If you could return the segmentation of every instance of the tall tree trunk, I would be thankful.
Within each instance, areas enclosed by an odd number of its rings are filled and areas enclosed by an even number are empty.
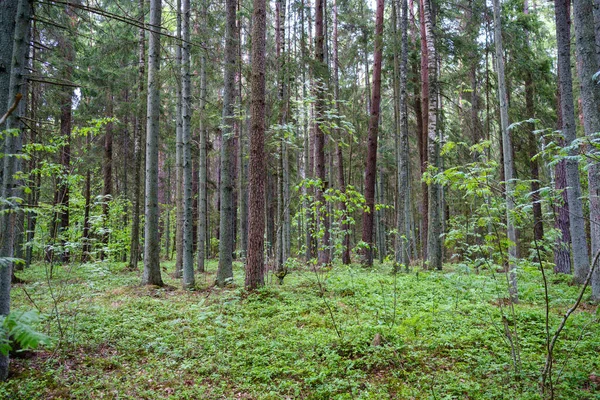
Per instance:
[[[183,0],[182,4],[183,8],[183,14],[182,35],[183,39],[182,52],[182,130],[183,150],[182,154],[183,158],[183,199],[184,218],[183,225],[183,288],[193,288],[195,284],[194,271],[193,242],[193,198],[192,187],[193,183],[192,179],[191,134],[191,94],[190,57],[190,17],[191,13],[190,0]]]
[[[2,7],[2,11],[7,13],[0,14],[1,25],[3,30],[1,36],[8,33],[4,30],[4,25],[15,23],[15,27],[12,31],[13,45],[1,49],[2,59],[6,60],[10,59],[10,75],[8,87],[1,87],[3,97],[6,102],[1,109],[0,114],[4,114],[16,101],[17,107],[13,113],[7,117],[6,129],[20,129],[19,136],[6,135],[3,151],[4,154],[18,155],[21,151],[23,131],[18,117],[24,112],[25,102],[18,104],[23,95],[20,90],[24,84],[23,77],[25,73],[25,62],[29,47],[28,29],[31,10],[31,2],[27,0],[20,0],[16,9]],[[10,313],[10,294],[13,263],[5,259],[13,257],[14,247],[17,231],[15,222],[17,214],[14,209],[17,205],[7,201],[0,205],[0,315],[5,316]],[[15,175],[21,169],[19,157],[3,157],[2,183],[0,194],[3,199],[10,199],[18,193],[17,182]],[[0,380],[4,380],[8,377],[9,356],[0,354]],[[11,52],[11,57],[5,57],[4,52]],[[5,336],[2,340],[9,340]]]
[[[514,165],[512,155],[512,142],[511,135],[508,129],[509,124],[508,115],[508,106],[504,68],[501,22],[501,13],[499,0],[494,0],[494,36],[496,56],[496,63],[498,79],[498,92],[499,98],[501,126],[504,161],[503,169],[505,176],[506,200],[507,235],[509,242],[508,248],[509,266],[509,291],[512,302],[518,302],[516,261],[517,257],[516,228],[515,230],[513,211],[515,207],[514,196]]]
[[[236,16],[237,0],[226,0],[225,62],[224,73],[223,117],[221,156],[221,172],[220,195],[221,206],[220,213],[219,262],[216,281],[219,286],[223,286],[229,283],[233,278],[232,264],[233,246],[233,221],[235,214],[233,207],[233,194],[234,184],[233,180],[234,148],[233,128],[234,124],[235,79],[236,57]]]
[[[182,130],[183,126],[182,109],[182,80],[177,78],[176,91],[176,186],[176,234],[175,238],[176,244],[176,253],[175,278],[182,278],[183,258],[184,213],[183,174],[183,137]],[[176,46],[176,77],[181,78],[182,50],[182,43],[179,39]],[[181,39],[182,26],[181,9],[181,0],[177,0],[176,4],[177,8],[176,13],[176,34],[177,38]]]
[[[264,148],[265,120],[265,63],[266,41],[266,0],[253,0],[252,33],[252,64],[251,87],[251,114],[249,180],[248,250],[245,281],[245,286],[249,291],[264,285],[264,232],[265,226],[264,203],[264,194],[266,171]]]
[[[583,110],[583,123],[586,136],[591,140],[597,140],[596,134],[600,131],[600,93],[597,82],[594,76],[600,68],[600,60],[597,53],[593,9],[593,0],[578,0],[573,2],[573,9],[577,59],[577,67],[580,84],[581,101]],[[589,146],[589,151],[593,152],[596,159],[590,157],[588,171],[589,195],[591,252],[594,257],[600,250],[600,163],[597,158],[600,153],[593,146]],[[600,300],[600,268],[596,267],[592,279],[592,299],[596,301]]]
[[[531,131],[527,133],[528,140],[527,142],[528,148],[529,164],[531,176],[531,190],[532,194],[531,198],[533,211],[534,233],[534,239],[538,241],[542,240],[544,236],[542,209],[540,199],[540,194],[539,169],[538,162],[535,156],[538,152],[537,140],[534,132],[535,128],[535,123],[530,124]],[[525,89],[526,111],[527,118],[535,118],[534,95],[534,82],[532,73],[528,68],[525,78]],[[529,2],[526,0],[524,2],[524,14],[529,15]],[[526,31],[526,43],[529,48],[529,31]]]
[[[427,51],[428,57],[427,66],[429,83],[427,121],[427,141],[428,165],[436,168],[440,168],[439,153],[439,141],[437,129],[438,104],[437,71],[437,56],[435,44],[434,27],[435,23],[431,7],[431,0],[423,0],[424,18],[426,29]],[[427,260],[429,268],[442,269],[442,255],[441,230],[442,226],[441,203],[441,189],[440,185],[432,181],[429,185],[428,191],[427,232]]]
[[[158,144],[159,136],[160,96],[159,72],[160,60],[160,32],[162,8],[161,0],[150,0],[150,22],[151,30],[149,42],[147,114],[146,142],[145,217],[144,266],[142,284],[163,286],[160,268],[159,216],[158,199]]]
[[[429,59],[425,12],[425,0],[419,0],[419,18],[421,53],[420,63],[421,67],[421,100],[420,109],[422,118],[420,122],[422,127],[420,142],[421,146],[420,150],[421,162],[421,175],[426,172],[428,164],[428,142],[429,104],[429,66],[428,61]],[[424,182],[422,182],[422,224],[421,237],[423,260],[424,263],[428,258],[428,233],[429,223],[428,219],[429,201],[429,186]]]
[[[409,224],[410,216],[409,175],[409,166],[410,156],[409,152],[408,131],[407,88],[408,39],[408,8],[406,0],[400,0],[400,10],[394,10],[394,19],[398,19],[400,24],[401,46],[401,53],[399,58],[396,50],[395,57],[396,69],[399,73],[399,99],[398,108],[399,114],[398,150],[397,148],[398,160],[397,224],[396,245],[396,262],[403,265],[407,268],[409,264],[409,255],[408,240],[410,232]],[[397,18],[397,14],[401,11],[401,17]],[[397,23],[393,25],[396,29]]]
[[[205,269],[206,249],[207,241],[206,235],[207,229],[207,191],[208,187],[207,176],[207,170],[208,166],[207,159],[207,132],[205,111],[206,107],[207,85],[206,54],[201,51],[200,60],[200,111],[200,121],[199,131],[200,135],[199,146],[199,173],[198,222],[198,257],[197,261],[198,267],[198,272],[204,273]],[[206,3],[202,8],[202,19],[201,23],[204,27],[207,22]],[[202,27],[202,34],[204,35],[206,31]]]
[[[555,189],[561,193],[562,204],[554,205],[554,213],[556,217],[555,222],[555,226],[560,232],[554,247],[554,261],[555,263],[554,272],[567,274],[571,273],[571,254],[570,247],[571,239],[569,227],[570,223],[567,189],[566,168],[566,160],[561,160],[554,168]],[[560,112],[558,114],[557,130],[562,131],[563,129],[562,116]],[[561,101],[560,90],[558,90],[557,103],[557,109],[560,110],[561,106]],[[561,140],[559,144],[564,147],[564,140]],[[560,69],[557,75],[561,76]]]
[[[145,29],[140,28],[138,32],[138,77],[137,97],[139,104],[135,119],[134,142],[134,182],[133,205],[133,210],[131,234],[130,255],[128,268],[131,270],[137,270],[137,266],[140,254],[140,242],[139,244],[141,190],[142,138],[144,134],[144,126],[143,121],[145,116],[144,91],[145,69]],[[139,22],[144,25],[145,7],[144,0],[139,0]]]
[[[113,154],[113,122],[107,122],[106,127],[104,146],[103,173],[103,198],[102,207],[104,232],[102,236],[102,243],[104,248],[101,252],[101,259],[105,259],[106,255],[104,249],[108,248],[109,238],[109,203],[112,199],[112,176]],[[108,93],[107,98],[106,112],[109,118],[113,118],[113,96]],[[69,100],[69,110],[71,108]]]
[[[563,125],[562,132],[568,147],[576,139],[575,122],[575,113],[573,103],[573,95],[570,54],[570,25],[569,0],[555,0],[556,31],[558,55],[558,65],[561,112]],[[566,158],[566,178],[570,220],[570,227],[574,274],[574,282],[583,283],[587,274],[589,263],[588,251],[585,230],[585,222],[583,214],[582,196],[578,165],[574,157],[578,155],[578,150],[572,149],[569,153],[570,158]]]
[[[372,96],[368,134],[367,157],[365,169],[365,201],[366,210],[363,215],[363,223],[362,240],[366,245],[363,262],[366,266],[372,266],[373,262],[373,221],[375,209],[375,189],[377,165],[377,147],[381,97],[380,93],[381,83],[382,49],[383,51],[383,24],[384,4],[384,0],[378,0],[377,4],[375,28],[375,42],[373,74]]]
[[[325,0],[315,0],[315,63],[314,70],[316,93],[315,110],[316,114],[315,123],[315,175],[319,182],[316,192],[315,199],[318,205],[317,214],[317,231],[323,231],[319,236],[318,251],[318,264],[323,265],[330,263],[329,238],[329,227],[326,209],[327,209],[324,194],[327,185],[325,169],[325,135],[321,126],[322,120],[325,116],[325,90],[327,75],[327,64],[325,63],[324,44],[324,19],[323,19],[325,4]]]
[[[340,115],[339,102],[339,65],[338,42],[338,13],[337,0],[334,0],[333,5],[333,68],[334,94],[336,113]],[[343,200],[340,204],[340,209],[343,220],[340,226],[341,231],[343,235],[342,250],[342,263],[346,265],[350,264],[350,242],[349,227],[347,221],[347,209],[346,204]],[[343,155],[342,148],[338,142],[336,145],[338,181],[339,189],[341,193],[346,193],[346,187],[344,174]],[[341,141],[339,132],[337,136]]]

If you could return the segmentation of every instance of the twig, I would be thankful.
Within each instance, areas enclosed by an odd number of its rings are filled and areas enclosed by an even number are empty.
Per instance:
[[[9,116],[14,112],[22,98],[22,94],[21,93],[17,93],[15,97],[15,100],[13,104],[4,115],[0,119],[0,125],[4,123]]]

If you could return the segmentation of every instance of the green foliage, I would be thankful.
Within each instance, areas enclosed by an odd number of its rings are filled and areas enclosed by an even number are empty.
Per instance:
[[[42,345],[48,345],[51,343],[49,337],[34,328],[40,322],[40,318],[37,312],[33,311],[21,312],[14,311],[5,316],[0,315],[0,353],[6,355],[14,348],[14,343],[19,350],[31,350],[36,349]]]
[[[13,361],[14,378],[0,385],[0,397],[12,398],[63,397],[98,397],[107,393],[120,398],[233,398],[237,396],[260,399],[298,398],[327,399],[449,398],[503,399],[508,398],[536,399],[544,349],[544,297],[535,266],[525,264],[520,276],[521,304],[517,306],[522,347],[523,375],[515,377],[510,367],[510,352],[504,336],[498,299],[504,293],[497,285],[498,274],[473,274],[462,269],[447,267],[444,272],[390,275],[390,265],[380,265],[368,270],[355,265],[324,269],[318,274],[324,289],[320,290],[314,273],[296,259],[283,287],[273,283],[250,295],[241,288],[244,273],[241,264],[234,265],[234,285],[227,289],[208,288],[216,271],[216,261],[208,262],[208,273],[198,279],[201,289],[195,292],[180,291],[178,281],[165,274],[166,288],[139,287],[139,274],[125,271],[123,264],[97,263],[58,268],[51,282],[60,292],[56,305],[64,331],[59,346],[43,357]],[[594,399],[596,387],[589,377],[600,369],[597,332],[600,326],[593,309],[584,308],[568,324],[556,358],[564,371],[556,389],[557,399]],[[22,273],[31,283],[25,285],[27,292],[45,314],[55,308],[42,265],[36,265]],[[552,282],[550,322],[556,324],[579,290],[563,280]],[[17,309],[28,306],[29,300],[22,290],[13,291],[13,303]],[[55,316],[45,322],[50,336],[61,336]],[[342,335],[337,337],[323,299],[329,304]]]

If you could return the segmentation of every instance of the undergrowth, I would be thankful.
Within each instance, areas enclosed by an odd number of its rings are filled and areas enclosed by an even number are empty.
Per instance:
[[[539,399],[540,374],[545,360],[545,318],[543,290],[538,270],[525,268],[519,277],[521,303],[516,306],[517,321],[504,309],[506,293],[503,274],[477,273],[449,265],[444,272],[420,272],[392,275],[392,265],[380,265],[373,269],[339,266],[319,271],[318,276],[308,268],[298,267],[290,271],[282,287],[270,281],[266,287],[254,293],[244,292],[242,264],[235,264],[235,285],[224,289],[211,287],[217,263],[210,262],[206,274],[198,277],[198,290],[183,292],[178,281],[163,273],[167,287],[139,287],[140,274],[126,271],[124,265],[103,263],[56,267],[49,285],[44,265],[37,265],[20,274],[28,283],[12,288],[13,310],[37,309],[44,317],[38,329],[54,339],[50,345],[26,357],[12,359],[10,380],[0,385],[0,398],[25,399],[43,398],[196,399],[238,398],[267,399],[298,398],[319,399],[439,399],[466,398],[479,399]],[[556,350],[556,397],[564,399],[600,399],[600,327],[596,308],[586,303],[570,318]],[[551,328],[556,325],[576,297],[578,288],[569,284],[567,279],[550,275]],[[516,323],[519,331],[521,351],[521,368],[515,373],[505,327]],[[163,263],[172,272],[172,263]]]

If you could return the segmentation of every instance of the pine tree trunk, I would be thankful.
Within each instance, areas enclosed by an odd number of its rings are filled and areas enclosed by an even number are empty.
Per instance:
[[[226,22],[225,45],[224,87],[223,100],[223,122],[222,133],[220,198],[221,206],[220,213],[219,262],[216,282],[220,287],[230,283],[233,278],[232,263],[233,257],[233,232],[235,213],[233,207],[233,195],[234,183],[233,179],[234,149],[234,137],[233,133],[234,119],[236,51],[236,18],[237,0],[226,0]]]
[[[514,193],[514,165],[512,155],[512,142],[511,135],[508,129],[509,122],[508,117],[508,107],[505,78],[502,39],[500,8],[500,4],[499,0],[494,0],[494,36],[496,56],[496,63],[498,79],[498,91],[500,108],[502,140],[502,152],[504,156],[504,161],[503,168],[505,176],[507,219],[507,237],[510,242],[508,246],[509,268],[509,291],[512,302],[518,302],[516,261],[517,255],[516,230],[514,224],[514,218],[512,214],[515,207],[513,191]]]
[[[384,4],[384,0],[378,0],[377,4],[375,28],[375,48],[374,55],[373,76],[372,95],[368,135],[367,154],[365,178],[365,205],[367,208],[363,215],[363,225],[362,240],[366,245],[364,255],[363,264],[367,266],[372,266],[373,262],[373,221],[375,209],[375,189],[377,165],[377,148],[379,121],[380,114],[381,86],[381,75],[383,40],[383,24]]]
[[[264,285],[264,232],[265,226],[264,203],[264,195],[266,171],[264,148],[265,120],[265,63],[266,41],[266,0],[253,0],[252,33],[252,58],[251,91],[251,116],[249,174],[248,201],[249,207],[248,224],[248,250],[245,281],[245,286],[249,291]]]
[[[150,21],[151,31],[149,41],[147,117],[146,139],[145,218],[144,269],[141,284],[163,286],[160,267],[159,215],[158,200],[158,153],[160,102],[159,68],[160,64],[160,36],[158,28],[161,24],[162,8],[160,0],[150,0]]]
[[[427,170],[429,154],[428,153],[429,96],[430,91],[429,86],[429,79],[428,48],[425,13],[425,0],[419,0],[419,18],[421,53],[420,63],[421,67],[421,102],[419,110],[421,111],[421,135],[420,142],[421,146],[420,150],[421,160],[421,173],[424,174]],[[429,221],[429,186],[424,182],[422,182],[422,223],[421,236],[423,259],[424,263],[428,258],[428,235]]]
[[[105,259],[106,255],[104,249],[108,247],[109,239],[109,203],[112,199],[112,175],[113,153],[113,123],[109,121],[106,125],[104,145],[103,172],[103,198],[102,202],[103,222],[104,232],[102,236],[102,243],[104,248],[101,252],[101,259]],[[106,107],[109,119],[113,117],[113,96],[110,94],[107,95],[107,105]],[[71,101],[69,99],[69,111],[71,107],[70,105]]]
[[[596,134],[600,131],[600,91],[594,76],[600,68],[600,59],[597,54],[594,21],[594,9],[593,0],[578,0],[573,2],[573,10],[576,44],[577,64],[580,86],[581,100],[583,111],[583,122],[585,133],[589,140],[597,140]],[[590,156],[588,168],[590,223],[591,253],[593,257],[600,251],[600,164],[597,159],[600,154],[593,146],[589,146],[589,151],[594,153],[595,158]],[[596,301],[600,300],[600,268],[596,267],[591,281],[592,291],[592,299]]]
[[[570,53],[570,23],[569,0],[555,0],[556,30],[558,57],[559,89],[560,93],[561,112],[563,125],[562,133],[568,146],[576,139],[575,122],[575,113],[573,103],[573,94]],[[582,194],[577,160],[569,157],[566,161],[566,178],[570,220],[570,228],[574,274],[574,282],[583,283],[587,274],[589,263],[588,251],[585,230],[585,221],[583,215]],[[574,157],[578,155],[577,150],[571,150],[569,156]]]

